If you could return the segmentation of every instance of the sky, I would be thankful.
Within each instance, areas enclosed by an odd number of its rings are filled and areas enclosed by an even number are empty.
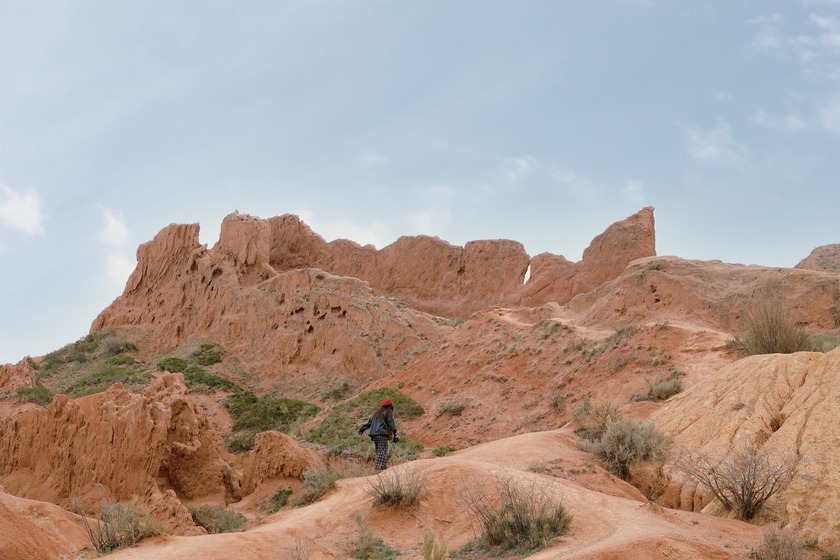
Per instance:
[[[200,243],[215,245],[224,216],[237,211],[263,218],[295,213],[327,241],[344,238],[382,248],[405,235],[432,235],[458,246],[478,239],[514,239],[532,256],[547,251],[577,262],[595,235],[646,206],[655,207],[657,253],[685,258],[791,268],[818,246],[840,242],[840,0],[423,0],[240,0],[233,2],[2,0],[0,4],[0,365],[47,353],[86,336],[95,317],[121,294],[136,263],[136,250],[170,223],[200,224]]]

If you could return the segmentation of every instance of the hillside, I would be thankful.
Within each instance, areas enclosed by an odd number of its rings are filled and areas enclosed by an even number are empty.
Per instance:
[[[560,497],[573,518],[570,533],[532,558],[744,558],[761,540],[764,527],[782,526],[826,551],[840,543],[833,531],[840,521],[833,475],[840,458],[831,442],[840,421],[832,409],[834,376],[840,369],[840,350],[745,357],[732,350],[752,304],[762,293],[782,297],[792,320],[828,350],[840,339],[840,277],[820,254],[819,265],[782,269],[656,256],[653,208],[645,208],[596,236],[577,264],[550,253],[529,257],[519,243],[507,240],[477,241],[460,248],[430,236],[403,238],[381,250],[344,240],[327,242],[292,215],[263,219],[233,213],[224,220],[219,241],[211,248],[198,244],[198,225],[170,225],[138,249],[138,263],[122,294],[93,321],[89,335],[49,355],[0,368],[0,510],[3,535],[42,534],[42,540],[6,537],[0,544],[3,559],[95,557],[73,500],[92,505],[102,498],[127,504],[134,497],[168,533],[110,555],[115,558],[294,558],[343,558],[363,525],[406,558],[422,558],[423,537],[432,533],[466,557],[479,534],[464,497],[475,484],[488,488],[501,478]],[[803,457],[795,476],[752,524],[718,515],[710,495],[675,467],[680,457],[696,452],[719,462],[742,442]],[[573,428],[583,405],[611,402],[628,418],[652,421],[673,440],[671,455],[661,463],[633,470],[627,482],[615,477],[597,455],[583,451]],[[417,510],[395,512],[371,505],[371,442],[354,431],[380,401],[380,394],[398,399],[397,417],[403,437],[393,460],[394,469],[426,476],[426,494]],[[291,505],[305,493],[307,473],[329,466],[344,472],[335,489],[305,507],[284,506],[268,514],[265,501],[285,489]],[[245,531],[213,535],[194,523],[190,511],[204,505],[246,516]],[[682,388],[680,394],[658,398],[653,388],[661,382]]]

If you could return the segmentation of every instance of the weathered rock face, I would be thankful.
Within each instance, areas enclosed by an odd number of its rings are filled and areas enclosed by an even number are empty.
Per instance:
[[[304,472],[310,468],[323,466],[324,462],[314,450],[302,448],[295,439],[283,433],[268,431],[257,435],[253,451],[246,458],[243,467],[242,490],[246,495],[252,492],[262,482],[277,478],[284,478],[303,479]]]
[[[22,360],[21,362],[15,365],[12,364],[0,365],[0,394],[7,393],[14,393],[18,388],[35,386],[35,371],[26,360]]]
[[[801,458],[794,480],[771,499],[768,508],[786,526],[809,538],[833,539],[840,520],[837,504],[840,499],[840,481],[837,466],[839,459],[836,427],[840,421],[840,412],[835,404],[840,398],[840,384],[836,381],[840,367],[840,348],[826,354],[804,352],[788,355],[764,355],[745,358],[722,369],[706,381],[671,399],[651,417],[662,429],[673,436],[679,450],[697,452],[717,461],[727,457],[742,445],[748,445],[781,457],[792,454]],[[709,503],[711,496],[697,489],[695,483],[676,472],[661,501],[666,506],[699,509]]]
[[[618,326],[676,319],[700,326],[731,333],[740,331],[748,306],[762,293],[769,291],[783,296],[792,319],[815,332],[840,328],[840,276],[805,270],[773,268],[727,264],[719,262],[692,261],[671,257],[638,259],[629,265],[622,275],[585,294],[575,296],[565,307],[580,324],[613,328]]]
[[[91,545],[80,517],[55,505],[16,497],[0,490],[0,556],[5,560],[35,560],[69,558],[77,558],[81,550]]]
[[[161,499],[162,492],[172,489],[185,500],[210,495],[223,497],[231,491],[223,477],[227,466],[208,427],[203,411],[190,399],[180,374],[165,374],[153,381],[142,395],[131,394],[118,384],[105,392],[73,401],[62,395],[57,395],[47,410],[32,406],[0,419],[0,468],[5,488],[14,495],[66,505],[74,496],[95,504],[99,498],[98,488],[100,484],[110,500],[125,501],[137,495],[143,503],[153,505]]]
[[[289,215],[263,220],[235,213],[225,218],[219,242],[210,250],[198,243],[198,225],[171,225],[138,249],[138,265],[128,281],[125,292],[93,322],[92,332],[111,327],[133,327],[146,352],[164,353],[188,340],[208,339],[219,343],[268,381],[314,375],[332,379],[376,379],[436,336],[430,318],[414,309],[451,317],[463,317],[490,306],[515,304],[538,305],[552,301],[566,302],[578,291],[616,277],[633,258],[654,254],[653,209],[647,208],[608,229],[586,250],[584,260],[576,264],[546,253],[531,260],[520,243],[505,240],[469,242],[463,249],[429,236],[405,237],[380,250],[343,240],[327,243],[297,218]],[[522,285],[529,264],[532,272],[529,283]],[[407,309],[390,298],[395,297],[412,307]]]
[[[840,244],[832,244],[818,247],[812,251],[810,255],[798,263],[795,268],[802,269],[807,269],[840,274]]]

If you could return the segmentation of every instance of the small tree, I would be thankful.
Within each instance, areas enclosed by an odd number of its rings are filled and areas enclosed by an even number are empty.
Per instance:
[[[726,510],[734,511],[738,519],[751,520],[770,498],[789,483],[794,477],[796,469],[801,461],[801,457],[767,450],[759,450],[756,446],[742,445],[736,451],[719,463],[714,463],[706,456],[688,457],[676,464],[677,468],[696,480],[700,485],[710,491]]]

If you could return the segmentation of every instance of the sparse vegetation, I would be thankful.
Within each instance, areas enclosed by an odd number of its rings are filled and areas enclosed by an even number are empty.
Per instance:
[[[49,389],[42,385],[37,384],[33,387],[20,387],[16,390],[18,397],[20,403],[31,402],[47,407],[53,399],[54,395]]]
[[[694,479],[714,496],[726,510],[733,511],[738,519],[749,520],[755,516],[769,499],[792,480],[802,458],[765,449],[759,450],[755,445],[742,445],[721,462],[715,463],[706,456],[691,456],[676,462],[676,467]]]
[[[403,468],[395,468],[382,472],[377,476],[369,479],[370,488],[367,493],[374,498],[373,505],[391,508],[404,508],[408,509],[416,507],[420,503],[426,492],[426,483],[428,475],[427,470],[415,469],[407,470]]]
[[[351,557],[358,560],[393,560],[399,553],[395,550],[391,548],[379,537],[372,532],[369,528],[364,525],[361,515],[357,513],[355,517],[359,533],[357,539],[347,544],[346,549],[347,554]]]
[[[105,390],[115,383],[120,382],[130,389],[137,389],[145,386],[152,377],[149,373],[138,371],[134,369],[118,366],[106,365],[94,373],[84,376],[72,383],[67,389],[67,393],[74,397],[79,397],[100,392]]]
[[[477,486],[470,488],[464,498],[468,509],[478,523],[482,532],[477,545],[492,554],[515,551],[528,554],[549,545],[557,538],[565,534],[570,528],[572,517],[567,512],[562,500],[551,491],[550,485],[535,480],[527,481],[518,481],[509,477],[497,477],[493,490],[489,492]]]
[[[438,416],[446,414],[453,416],[460,416],[463,412],[467,405],[461,400],[453,399],[455,400],[449,400],[441,404],[438,410]]]
[[[814,351],[814,345],[807,333],[791,318],[789,310],[785,307],[781,294],[769,287],[761,291],[748,310],[742,335],[733,339],[726,345],[730,348],[747,355],[778,353],[792,353],[800,351]]]
[[[189,509],[195,524],[203,527],[210,533],[226,533],[242,531],[244,524],[248,521],[246,517],[240,513],[228,509],[223,506],[218,505],[216,506],[202,506]]]
[[[444,456],[455,451],[455,447],[446,445],[448,446],[441,446],[434,448],[432,452],[434,456],[440,457]]]
[[[252,449],[256,433],[272,430],[288,433],[294,426],[315,416],[321,410],[316,405],[293,399],[262,397],[258,397],[252,393],[244,391],[236,391],[228,397],[225,403],[234,421],[232,428],[232,434],[228,446],[229,451],[236,452]]]
[[[157,365],[160,370],[171,372],[184,372],[189,364],[185,359],[173,356],[169,356],[158,361]]]
[[[132,546],[146,538],[164,533],[162,527],[153,521],[147,512],[139,507],[136,495],[129,504],[121,504],[108,501],[104,495],[104,490],[100,487],[100,504],[98,510],[91,516],[87,513],[83,503],[80,498],[72,498],[71,502],[80,516],[93,546],[100,555],[109,553],[121,548]]]
[[[771,529],[765,532],[760,546],[752,550],[750,557],[756,560],[804,560],[805,556],[802,546],[793,538],[780,531]]]
[[[422,415],[424,411],[420,404],[397,390],[389,388],[381,388],[360,395],[346,402],[333,407],[330,412],[318,426],[304,434],[305,441],[325,445],[331,454],[352,456],[368,460],[372,455],[372,447],[366,437],[360,437],[357,432],[358,427],[378,408],[383,400],[390,399],[394,402],[396,416],[398,421]],[[401,461],[414,460],[422,449],[422,445],[401,434],[400,443],[394,446],[394,458]]]
[[[260,502],[259,511],[263,512],[269,515],[275,513],[287,505],[292,492],[291,488],[279,488],[273,495]]]
[[[424,535],[423,550],[423,560],[443,560],[446,555],[446,544],[444,540],[437,538],[433,533],[428,533]]]
[[[236,384],[229,380],[216,375],[210,374],[198,366],[188,366],[184,372],[185,383],[191,392],[210,392],[219,389],[227,391],[241,391],[240,387]]]
[[[335,487],[335,482],[343,477],[342,473],[334,468],[329,466],[324,468],[313,468],[307,469],[304,473],[304,482],[299,496],[293,505],[300,506],[304,506],[312,503],[318,499],[331,489]]]
[[[224,351],[222,347],[217,344],[211,343],[204,343],[191,356],[199,366],[209,366],[221,362],[224,355]]]
[[[586,448],[600,456],[612,472],[621,479],[626,480],[629,476],[630,467],[639,463],[660,460],[664,458],[668,441],[664,434],[658,430],[652,422],[640,422],[621,418],[610,422],[598,441],[587,443]]]
[[[583,439],[588,440],[598,440],[607,428],[610,422],[617,420],[621,417],[618,404],[611,401],[600,401],[594,402],[588,397],[575,407],[573,411],[572,416],[578,427],[575,432]]]

